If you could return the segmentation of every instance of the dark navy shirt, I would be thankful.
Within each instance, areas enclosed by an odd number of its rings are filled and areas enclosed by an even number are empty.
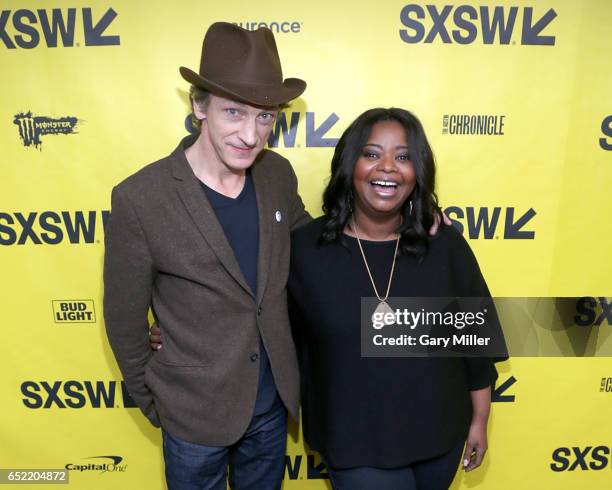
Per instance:
[[[257,269],[259,246],[259,229],[258,210],[255,191],[251,175],[247,172],[244,188],[236,198],[230,198],[201,183],[203,189],[212,207],[230,245],[237,261],[254,297],[257,295]],[[254,411],[254,415],[262,414],[269,410],[277,400],[277,393],[266,350],[260,336],[260,367],[258,391]]]

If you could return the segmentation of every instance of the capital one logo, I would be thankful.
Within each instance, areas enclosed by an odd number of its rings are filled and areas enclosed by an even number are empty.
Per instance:
[[[81,9],[69,8],[65,11],[59,8],[30,10],[29,9],[5,10],[0,11],[0,40],[6,49],[33,49],[44,43],[48,48],[81,46],[81,42],[86,46],[113,46],[120,45],[120,36],[106,33],[118,13],[110,7],[101,15],[94,15],[91,8],[86,7]],[[82,32],[82,41],[75,41],[76,32]]]
[[[127,468],[127,464],[121,464],[124,460],[122,456],[114,455],[110,456],[95,456],[84,458],[85,462],[73,463],[69,463],[64,466],[68,471],[89,472],[96,472],[100,474],[106,473],[125,472]]]
[[[549,46],[555,45],[556,36],[543,33],[556,17],[557,13],[551,8],[544,13],[536,14],[533,7],[529,7],[499,6],[446,5],[442,7],[428,5],[406,4],[400,12],[400,22],[406,28],[398,30],[401,40],[408,44],[441,42],[445,44],[473,44],[480,38],[483,44],[495,44],[506,45],[511,44]],[[520,12],[522,16],[522,22],[517,22]],[[432,22],[431,28],[425,28]]]

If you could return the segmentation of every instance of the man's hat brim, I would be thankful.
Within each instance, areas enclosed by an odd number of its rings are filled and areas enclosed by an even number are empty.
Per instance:
[[[214,94],[234,100],[257,106],[272,107],[284,104],[300,96],[306,88],[306,82],[300,79],[294,78],[288,78],[283,81],[282,85],[264,85],[242,84],[230,81],[221,83],[212,81],[203,77],[187,67],[180,67],[180,73],[183,78],[190,83],[196,86],[204,89]]]

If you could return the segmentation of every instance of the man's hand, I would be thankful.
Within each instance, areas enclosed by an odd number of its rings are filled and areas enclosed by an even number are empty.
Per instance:
[[[452,223],[451,221],[445,213],[440,210],[439,212],[435,212],[434,215],[434,222],[432,226],[429,231],[430,236],[435,236],[438,230],[440,223],[441,219],[442,217],[442,219],[446,225],[450,226]]]
[[[149,340],[151,349],[156,350],[161,350],[162,346],[161,330],[157,324],[158,323],[154,323],[151,327],[149,333]]]

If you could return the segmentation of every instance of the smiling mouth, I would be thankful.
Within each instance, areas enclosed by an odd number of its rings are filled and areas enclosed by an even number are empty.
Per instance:
[[[393,181],[383,180],[373,180],[375,181],[370,181],[370,185],[377,188],[386,190],[397,189],[398,187],[398,183]]]
[[[246,147],[235,145],[230,143],[229,146],[236,151],[243,153],[247,153],[251,151],[255,148],[254,146],[250,147]]]
[[[369,183],[373,191],[378,197],[383,198],[391,198],[395,197],[399,193],[398,189],[399,185],[397,182],[389,180],[373,180],[369,182]]]

